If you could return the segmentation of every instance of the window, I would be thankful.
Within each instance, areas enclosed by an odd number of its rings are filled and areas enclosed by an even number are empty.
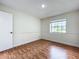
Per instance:
[[[51,21],[50,24],[50,32],[55,32],[66,33],[66,19],[61,19],[63,20],[59,20]]]

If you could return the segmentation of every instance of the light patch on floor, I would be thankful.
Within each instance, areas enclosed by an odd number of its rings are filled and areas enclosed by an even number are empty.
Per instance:
[[[68,59],[67,53],[66,50],[63,49],[58,47],[51,47],[50,52],[50,59]]]

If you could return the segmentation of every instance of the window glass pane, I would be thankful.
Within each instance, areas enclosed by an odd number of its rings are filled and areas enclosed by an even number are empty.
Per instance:
[[[61,26],[62,22],[58,22],[58,26]]]
[[[64,25],[66,25],[66,21],[62,21],[62,25],[66,26]]]
[[[59,31],[57,32],[61,32],[61,26],[59,26]]]
[[[56,28],[55,26],[54,31],[57,32],[57,27]]]

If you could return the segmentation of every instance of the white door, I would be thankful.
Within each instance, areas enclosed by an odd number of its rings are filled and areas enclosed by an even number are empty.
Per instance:
[[[12,33],[11,35],[12,29],[12,14],[9,14],[5,12],[0,11],[0,52],[13,47],[12,42]]]

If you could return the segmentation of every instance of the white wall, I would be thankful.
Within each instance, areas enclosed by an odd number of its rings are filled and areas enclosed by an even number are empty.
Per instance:
[[[53,41],[62,43],[71,45],[79,47],[79,11],[73,11],[75,12],[71,12],[60,15],[47,18],[41,19],[41,36],[44,40],[45,39]],[[50,21],[54,20],[58,20],[59,19],[67,19],[67,33],[50,33],[49,31],[49,27]]]
[[[40,19],[37,18],[29,15],[25,13],[17,11],[3,5],[0,5],[0,11],[2,11],[13,14],[13,36],[14,46],[15,46],[27,43],[37,40],[40,38]]]

